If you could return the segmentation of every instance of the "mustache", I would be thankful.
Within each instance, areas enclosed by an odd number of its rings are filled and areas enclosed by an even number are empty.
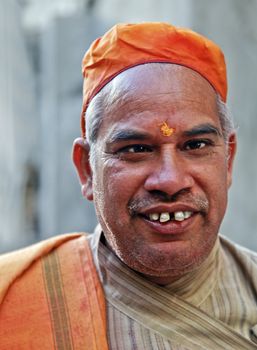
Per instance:
[[[199,195],[194,195],[186,191],[182,190],[182,191],[173,195],[169,195],[163,192],[156,191],[156,192],[147,195],[142,197],[136,197],[130,200],[128,205],[128,209],[130,213],[130,215],[135,216],[137,213],[145,208],[163,203],[171,203],[182,202],[183,204],[192,206],[195,210],[200,212],[205,215],[208,211],[209,207],[209,203],[206,198]]]

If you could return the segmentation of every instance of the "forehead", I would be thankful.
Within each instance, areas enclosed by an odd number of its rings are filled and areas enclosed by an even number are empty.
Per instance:
[[[100,131],[109,131],[119,125],[141,124],[143,128],[151,124],[165,119],[171,123],[179,124],[185,128],[194,126],[198,123],[214,121],[218,123],[216,100],[216,94],[213,88],[208,81],[196,72],[188,68],[182,66],[171,64],[144,64],[125,71],[113,79],[105,88],[103,92],[107,101],[107,107],[104,112],[103,119]]]

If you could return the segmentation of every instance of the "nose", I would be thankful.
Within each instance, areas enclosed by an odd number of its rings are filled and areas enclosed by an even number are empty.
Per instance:
[[[194,179],[190,171],[189,165],[185,159],[181,156],[179,156],[178,151],[174,150],[166,149],[160,153],[158,159],[152,168],[145,181],[144,186],[145,190],[151,192],[156,191],[161,192],[167,194],[171,196],[183,191],[191,189],[194,183]]]

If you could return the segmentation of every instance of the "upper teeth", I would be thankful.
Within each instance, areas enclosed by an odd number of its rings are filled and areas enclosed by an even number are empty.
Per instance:
[[[160,220],[159,219],[159,214],[157,213],[152,213],[154,214],[150,214],[150,219],[154,221]]]
[[[160,218],[159,217],[160,222],[166,222],[170,220],[170,214],[167,212],[163,212],[165,213],[161,213]]]
[[[162,213],[153,213],[149,214],[149,217],[151,221],[158,221],[158,220],[162,223],[169,221],[173,215],[168,212],[164,212]],[[192,214],[192,212],[190,211],[176,211],[178,212],[174,212],[174,220],[179,221],[183,221],[184,219],[188,219]]]
[[[175,212],[174,215],[174,219],[177,221],[183,221],[185,218],[184,212],[180,211],[179,212]]]

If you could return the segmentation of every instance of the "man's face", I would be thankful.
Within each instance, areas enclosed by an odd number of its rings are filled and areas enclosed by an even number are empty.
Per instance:
[[[97,214],[107,241],[110,247],[125,264],[158,283],[168,283],[197,267],[209,254],[214,245],[220,225],[226,209],[228,188],[231,182],[231,171],[234,152],[234,145],[227,146],[222,136],[221,126],[218,117],[214,90],[206,80],[198,74],[187,68],[168,64],[161,70],[155,65],[139,66],[124,72],[113,80],[108,88],[116,90],[118,98],[105,114],[98,135],[96,146],[96,160],[93,168],[92,183],[93,196]],[[165,136],[161,129],[163,125],[175,129],[171,136]],[[231,135],[230,142],[235,139]]]

